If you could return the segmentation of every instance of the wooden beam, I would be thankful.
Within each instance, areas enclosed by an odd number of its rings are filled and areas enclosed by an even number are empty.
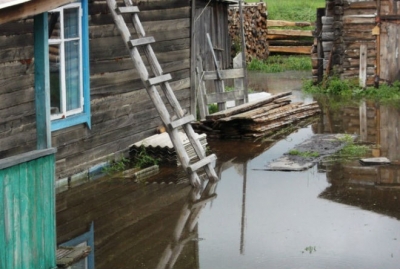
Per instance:
[[[269,46],[268,48],[270,52],[288,53],[299,54],[306,54],[310,55],[312,50],[312,46]]]
[[[45,149],[51,147],[51,132],[50,109],[50,89],[49,66],[48,26],[48,19],[47,12],[34,16],[34,46],[35,68],[35,95],[36,117],[37,143],[37,149]]]
[[[244,69],[242,68],[238,69],[234,69],[220,70],[219,72],[220,78],[218,78],[218,72],[216,71],[205,71],[204,73],[203,80],[209,80],[228,79],[243,78],[244,76]]]
[[[290,36],[309,37],[313,37],[312,31],[310,30],[293,30],[285,29],[287,30],[273,29],[269,29],[268,32],[268,36],[273,35],[286,36]],[[269,37],[268,38],[269,40]]]
[[[67,4],[75,2],[75,0],[33,0],[23,4],[9,7],[4,9],[0,9],[0,24],[25,18],[43,13],[61,6]]]
[[[298,22],[279,20],[267,20],[267,26],[270,27],[283,27],[292,26],[301,27],[314,26],[315,24],[316,23],[306,22]]]
[[[360,50],[359,69],[359,82],[361,87],[364,88],[366,87],[367,69],[367,47],[365,44],[361,44],[360,46]]]

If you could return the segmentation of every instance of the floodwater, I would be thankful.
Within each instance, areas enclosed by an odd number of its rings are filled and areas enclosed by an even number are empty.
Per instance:
[[[218,157],[215,167],[221,179],[215,183],[204,181],[204,191],[194,191],[188,184],[182,171],[174,167],[162,167],[160,173],[140,183],[124,178],[106,178],[94,180],[61,192],[57,196],[57,222],[58,244],[69,242],[73,244],[94,240],[94,260],[97,269],[114,268],[168,268],[213,269],[319,268],[371,268],[400,269],[400,169],[398,165],[363,167],[357,162],[341,164],[321,163],[306,171],[294,172],[264,171],[265,165],[316,133],[343,132],[351,133],[362,126],[357,108],[343,108],[339,113],[324,107],[318,123],[299,129],[281,140],[264,142],[209,140],[209,147]],[[376,149],[379,155],[399,161],[398,131],[400,110],[366,104],[366,127],[362,137],[366,142],[381,145]],[[300,92],[296,90],[295,98],[302,98]]]

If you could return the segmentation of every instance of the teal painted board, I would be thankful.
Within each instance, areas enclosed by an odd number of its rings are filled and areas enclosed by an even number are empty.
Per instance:
[[[0,170],[0,208],[5,213],[0,216],[0,268],[15,269],[48,269],[56,267],[55,199],[54,186],[55,163],[54,154],[50,154],[30,161],[20,163],[16,165]]]

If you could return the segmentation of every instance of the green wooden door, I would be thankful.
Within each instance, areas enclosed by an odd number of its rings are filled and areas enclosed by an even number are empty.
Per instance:
[[[0,268],[9,269],[48,269],[56,267],[56,258],[55,203],[54,182],[55,168],[54,149],[49,149],[45,150],[40,150],[14,157],[0,160],[0,209],[4,212],[0,216]]]

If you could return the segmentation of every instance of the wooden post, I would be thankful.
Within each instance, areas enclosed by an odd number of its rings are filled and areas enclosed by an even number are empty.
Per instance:
[[[367,141],[367,108],[366,103],[367,102],[363,101],[360,106],[359,110],[360,118],[360,140],[363,141]]]
[[[244,32],[243,12],[242,5],[243,0],[239,0],[239,5],[240,25],[241,44],[242,50],[242,67],[244,70],[244,76],[243,81],[244,85],[244,102],[247,103],[248,101],[248,97],[247,78],[246,57],[246,44]]]
[[[244,90],[244,77],[242,78],[235,78],[234,81],[234,91],[238,93],[239,93],[238,99],[235,99],[235,106],[245,103],[246,100],[248,100],[247,91]],[[242,58],[242,52],[241,52],[234,58],[233,62],[233,66],[235,69],[239,69],[242,68],[242,63],[243,65]]]
[[[366,87],[367,71],[367,45],[365,44],[361,44],[360,47],[360,57],[359,76],[359,82],[361,87],[364,88]]]
[[[50,110],[50,92],[49,67],[48,24],[48,16],[46,11],[45,13],[34,16],[34,40],[35,74],[35,97],[37,132],[37,149],[46,149],[51,147],[51,133]]]
[[[198,97],[197,98],[200,117],[201,120],[204,120],[209,113],[208,112],[208,106],[207,102],[206,93],[205,83],[202,77],[203,77],[204,72],[203,71],[202,60],[200,54],[197,58],[197,69],[196,67],[197,73],[197,93]]]
[[[197,113],[197,101],[198,95],[197,97],[196,89],[198,89],[198,87],[196,87],[197,80],[196,71],[196,63],[195,36],[195,32],[196,26],[195,28],[196,20],[195,22],[196,8],[196,1],[192,0],[191,9],[191,49],[190,47],[191,53],[190,60],[191,64],[190,71],[191,75],[190,80],[191,78],[190,93],[190,99],[191,97],[190,104],[191,114],[196,117]]]

